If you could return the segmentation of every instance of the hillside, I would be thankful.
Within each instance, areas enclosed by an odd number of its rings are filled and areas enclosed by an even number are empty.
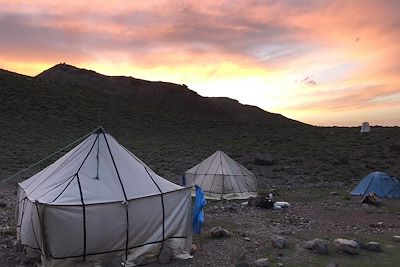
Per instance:
[[[237,100],[226,98],[203,97],[191,90],[185,85],[181,85],[163,82],[155,82],[121,76],[108,76],[100,74],[90,70],[82,69],[66,64],[58,64],[36,76],[38,79],[56,81],[64,85],[68,85],[125,97],[131,101],[148,105],[155,106],[159,109],[182,112],[188,114],[214,117],[248,123],[257,123],[289,125],[298,125],[302,123],[289,119],[279,114],[270,113],[254,106],[240,104]]]
[[[196,253],[194,259],[184,262],[174,262],[168,266],[231,266],[238,255],[244,252],[249,262],[264,257],[270,258],[271,267],[282,263],[286,266],[326,266],[332,261],[338,261],[341,266],[395,266],[399,259],[400,246],[390,239],[400,230],[398,215],[400,202],[383,199],[383,207],[362,206],[358,197],[349,197],[348,193],[363,176],[374,170],[380,170],[400,178],[398,163],[400,159],[399,127],[372,127],[372,132],[361,134],[359,128],[333,127],[313,127],[301,124],[255,123],[244,123],[217,110],[196,112],[181,112],[173,108],[156,108],[156,103],[141,102],[128,95],[132,89],[124,94],[97,88],[91,88],[71,82],[26,76],[0,70],[0,134],[2,141],[0,148],[0,180],[26,167],[68,144],[101,125],[120,142],[160,175],[174,182],[179,181],[183,171],[187,170],[217,150],[222,150],[256,174],[258,181],[258,192],[263,193],[274,187],[278,192],[277,200],[290,202],[292,207],[282,212],[249,207],[231,202],[221,205],[210,201],[207,206],[201,253]],[[3,266],[17,266],[21,252],[15,244],[16,238],[15,226],[16,182],[23,180],[57,159],[58,155],[34,169],[0,185],[0,261]],[[379,241],[383,246],[384,253],[364,252],[356,257],[337,253],[331,242],[338,237],[368,241]],[[259,114],[258,109],[242,106],[233,100],[222,98],[203,98],[180,86],[186,94],[194,94],[196,101],[204,101],[210,105],[224,106],[240,114],[241,109]],[[300,244],[315,237],[329,240],[329,255],[317,255],[303,249]],[[270,166],[259,166],[254,164],[253,160],[257,151],[270,152],[275,162]],[[232,233],[231,238],[217,239],[209,238],[209,230],[215,226],[222,226]],[[283,235],[288,241],[288,248],[278,249],[271,246],[271,234]],[[383,222],[384,227],[376,227],[377,222]],[[193,241],[198,244],[198,235]]]
[[[65,65],[58,65],[36,77],[25,76],[0,69],[0,133],[4,141],[0,149],[0,171],[3,178],[27,166],[91,131],[99,125],[103,126],[118,138],[125,141],[124,145],[133,150],[154,168],[169,176],[173,176],[182,171],[181,161],[166,167],[162,160],[166,153],[177,156],[187,152],[194,159],[205,156],[214,149],[208,146],[230,150],[227,146],[236,145],[237,141],[248,138],[248,132],[259,132],[259,126],[263,125],[270,131],[277,127],[283,129],[297,127],[309,127],[278,115],[270,115],[278,121],[284,120],[284,125],[268,119],[270,114],[254,107],[244,106],[233,100],[225,98],[204,98],[183,86],[159,82],[150,82],[124,77],[109,77],[90,71],[81,70]],[[252,122],[264,120],[262,124],[245,123],[241,122],[249,116],[253,118]],[[61,70],[60,81],[50,78]],[[191,161],[187,161],[186,167],[190,167]],[[227,110],[232,110],[232,114],[226,114]],[[88,86],[96,83],[96,88]],[[190,154],[194,149],[198,154]],[[70,77],[67,73],[76,73]],[[132,83],[136,87],[128,87]],[[143,88],[137,85],[144,84]]]

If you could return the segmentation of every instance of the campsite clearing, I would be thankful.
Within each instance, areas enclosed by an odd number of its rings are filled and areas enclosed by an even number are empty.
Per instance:
[[[210,200],[205,210],[205,220],[204,231],[201,236],[194,236],[194,241],[199,247],[193,259],[186,261],[175,261],[168,266],[233,266],[236,257],[244,251],[248,263],[263,257],[269,258],[272,267],[282,262],[285,266],[296,266],[300,263],[309,266],[323,266],[334,260],[340,263],[340,266],[392,266],[400,260],[400,244],[392,240],[392,236],[400,234],[400,221],[398,213],[400,206],[400,201],[385,199],[383,207],[376,207],[360,204],[361,197],[352,196],[349,200],[344,200],[342,196],[347,196],[347,188],[325,188],[311,187],[306,190],[302,189],[294,190],[281,190],[278,200],[290,201],[292,207],[283,211],[278,211],[244,206],[238,201],[219,202]],[[357,239],[365,242],[376,241],[381,243],[383,250],[382,254],[362,250],[361,255],[351,256],[336,252],[332,243],[335,238]],[[12,243],[15,238],[15,232],[10,235],[0,235],[2,244],[6,244],[8,248],[1,248],[0,259],[8,266],[14,266],[18,257],[16,250]],[[329,255],[318,255],[301,247],[301,243],[316,238],[320,238],[328,240]],[[208,231],[214,226],[220,226],[228,230],[232,233],[231,237],[219,239],[210,237]],[[271,246],[270,239],[273,234],[283,235],[288,241],[288,246],[284,249],[276,249]],[[328,190],[336,190],[339,195],[330,195]],[[151,264],[147,266],[164,266],[157,264]],[[377,226],[379,222],[383,222],[382,226]]]
[[[263,193],[274,187],[279,194],[277,200],[287,201],[293,206],[285,212],[235,206],[231,209],[222,210],[210,202],[205,209],[205,230],[219,225],[232,232],[232,237],[223,239],[210,239],[205,231],[202,239],[203,246],[191,261],[175,262],[170,266],[232,266],[238,253],[244,251],[249,262],[265,257],[269,258],[272,267],[282,262],[285,266],[296,266],[301,265],[320,266],[336,259],[343,266],[367,266],[392,265],[400,261],[400,243],[392,241],[392,236],[400,234],[400,200],[381,199],[385,205],[378,208],[360,204],[361,198],[348,195],[364,176],[373,171],[380,170],[396,177],[400,176],[399,164],[400,154],[396,147],[400,131],[399,127],[373,127],[373,131],[361,135],[358,128],[324,128],[310,127],[288,128],[281,126],[263,126],[208,122],[205,129],[202,121],[192,121],[192,128],[180,125],[160,127],[146,135],[144,128],[134,129],[130,126],[109,127],[110,133],[158,174],[175,182],[179,182],[183,171],[192,167],[218,149],[223,149],[228,155],[254,173],[258,179],[258,192]],[[16,127],[3,129],[3,136],[9,136],[8,143],[0,147],[1,173],[5,177],[51,153],[85,133],[86,129],[78,130],[69,126],[64,130],[55,127],[53,132],[35,129],[28,133]],[[35,173],[32,172],[0,186],[0,217],[0,252],[1,266],[15,266],[20,258],[13,243],[16,239],[14,213],[17,186],[16,181],[22,181]],[[379,241],[382,245],[383,253],[362,251],[357,257],[336,253],[331,242],[338,237],[361,239],[367,241]],[[318,255],[298,247],[299,243],[317,238],[329,239],[329,256]],[[252,164],[257,151],[268,151],[274,156],[274,163],[269,166],[260,166]],[[284,235],[288,241],[288,247],[282,250],[271,248],[270,234]],[[241,234],[245,230],[250,241],[246,241]],[[339,195],[331,195],[335,191]],[[384,227],[378,226],[380,221]]]

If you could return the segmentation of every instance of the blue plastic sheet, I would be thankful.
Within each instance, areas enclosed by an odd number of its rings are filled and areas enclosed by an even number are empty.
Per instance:
[[[204,223],[204,214],[203,209],[207,203],[202,189],[196,185],[195,188],[195,193],[196,191],[193,212],[193,232],[196,234],[200,234],[202,227]]]

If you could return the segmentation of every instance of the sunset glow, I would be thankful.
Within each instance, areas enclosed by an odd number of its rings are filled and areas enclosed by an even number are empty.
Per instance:
[[[245,104],[255,105],[270,112],[280,113],[287,117],[315,125],[359,126],[364,120],[373,125],[400,126],[400,59],[399,55],[400,29],[400,1],[358,0],[325,0],[235,1],[222,0],[212,1],[99,1],[11,1],[0,0],[0,68],[32,76],[61,62],[109,75],[124,75],[142,79],[172,82],[185,85],[204,96],[224,96],[234,98]]]

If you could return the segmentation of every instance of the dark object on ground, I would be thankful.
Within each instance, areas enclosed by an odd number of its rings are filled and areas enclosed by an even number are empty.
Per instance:
[[[334,244],[337,250],[339,250],[344,252],[347,254],[355,255],[360,253],[360,248],[359,244],[355,241],[346,239],[339,238],[334,240]]]
[[[365,245],[364,245],[363,249],[370,251],[378,252],[382,252],[381,246],[379,242],[370,242]]]
[[[210,233],[212,237],[217,237],[215,238],[224,237],[228,237],[230,236],[230,232],[225,229],[220,227],[220,226],[216,227],[212,227],[214,228],[210,229]]]
[[[328,253],[328,241],[321,239],[317,238],[307,242],[304,244],[304,248],[311,250],[318,254],[323,255],[327,255]]]
[[[258,207],[262,208],[271,209],[273,208],[273,204],[274,204],[273,200],[266,198],[262,198],[259,202],[257,206]]]
[[[254,160],[254,165],[262,165],[260,166],[268,165],[268,166],[273,164],[274,162],[273,158],[272,157],[269,153],[263,153],[257,152],[255,157]]]
[[[364,196],[361,202],[365,204],[371,205],[378,206],[382,204],[378,197],[375,193],[369,193],[368,195]]]
[[[163,246],[163,247],[158,257],[158,259],[159,263],[163,264],[167,264],[171,261],[173,257],[173,253],[172,249],[167,246]]]

